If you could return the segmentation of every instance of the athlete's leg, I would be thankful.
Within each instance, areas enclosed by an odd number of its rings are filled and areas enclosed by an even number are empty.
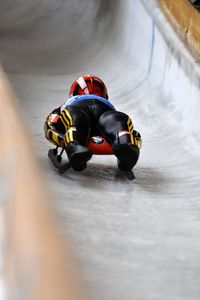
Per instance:
[[[129,116],[124,113],[116,111],[108,111],[103,113],[99,119],[99,125],[103,135],[112,143],[113,152],[118,159],[118,168],[124,171],[129,171],[134,167],[138,160],[140,151],[141,143],[141,137],[138,132],[134,131],[132,122]]]
[[[91,158],[92,154],[86,146],[88,140],[90,129],[90,117],[83,109],[76,106],[69,106],[63,110],[60,115],[60,119],[65,127],[66,131],[64,138],[65,147],[70,162],[73,169],[77,171],[81,171],[85,169],[87,165],[87,161]]]

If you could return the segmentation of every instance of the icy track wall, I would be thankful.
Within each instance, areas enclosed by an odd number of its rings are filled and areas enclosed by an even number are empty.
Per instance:
[[[148,32],[149,42],[149,46],[146,48],[146,39],[142,39],[138,34],[137,48],[133,50],[135,58],[141,61],[141,51],[143,57],[148,57],[149,61],[145,63],[143,67],[147,69],[145,79],[148,83],[153,86],[149,89],[156,87],[162,87],[154,95],[154,100],[164,106],[169,113],[168,118],[169,124],[175,120],[191,135],[191,139],[196,145],[197,139],[199,146],[199,121],[198,117],[200,109],[199,92],[199,85],[200,79],[199,75],[200,39],[200,32],[199,30],[200,18],[199,14],[187,0],[173,1],[143,1],[143,3],[150,15],[150,17],[143,15],[142,19],[145,20],[141,27],[137,26],[137,33],[142,32]],[[152,33],[149,32],[152,22]],[[143,27],[144,23],[146,25],[145,30]],[[165,106],[164,101],[169,103]]]
[[[39,156],[45,155],[47,148],[41,130],[43,119],[51,109],[55,107],[66,92],[66,80],[68,84],[79,74],[94,72],[103,77],[109,86],[111,99],[115,99],[115,105],[131,115],[137,128],[141,131],[144,142],[141,159],[135,172],[139,183],[124,190],[127,184],[118,182],[125,196],[118,191],[119,195],[126,198],[133,196],[135,205],[132,210],[143,221],[135,226],[134,237],[128,235],[126,243],[118,234],[117,225],[115,245],[117,249],[121,249],[116,241],[118,237],[122,248],[124,242],[128,249],[127,262],[124,257],[116,258],[117,264],[122,260],[128,271],[124,273],[124,269],[119,267],[118,273],[125,277],[125,281],[116,279],[114,272],[110,274],[108,269],[103,276],[108,279],[109,283],[102,299],[133,299],[135,294],[135,299],[168,299],[175,294],[177,299],[183,299],[183,289],[187,298],[198,299],[199,291],[193,279],[193,269],[189,268],[186,286],[179,282],[182,273],[170,267],[170,259],[188,266],[184,259],[189,257],[192,265],[199,245],[190,238],[198,228],[198,224],[190,230],[190,222],[195,212],[187,213],[187,200],[184,204],[179,202],[183,194],[194,199],[192,205],[196,205],[195,199],[199,198],[199,184],[195,184],[199,179],[199,168],[192,172],[198,162],[198,155],[194,154],[196,161],[190,163],[190,153],[199,151],[199,113],[200,107],[199,96],[199,67],[195,60],[199,47],[199,37],[190,25],[194,17],[199,24],[199,16],[193,8],[188,11],[189,5],[186,0],[176,1],[177,6],[171,1],[134,0],[102,1],[65,1],[44,1],[42,6],[40,1],[27,2],[18,0],[14,1],[1,1],[1,29],[0,46],[1,60],[19,98],[22,109],[27,117],[26,121],[40,150]],[[150,236],[145,240],[139,228],[150,222],[143,217],[148,216],[148,209],[158,217],[151,219],[150,228],[154,222],[163,244],[157,242]],[[171,181],[163,184],[168,188],[156,195],[156,184],[160,187],[162,178],[154,178],[154,174],[147,173],[149,169],[167,170],[164,177],[169,177]],[[171,228],[168,228],[166,211],[170,212],[168,199],[174,200],[172,205],[177,207],[176,223],[172,217]],[[179,248],[174,241],[181,231],[191,245],[185,251],[185,246]],[[157,197],[164,208],[159,218],[151,207],[155,208],[155,203],[151,202],[153,197]],[[81,201],[77,204],[85,212],[85,216],[80,214],[80,225],[84,216],[90,223],[90,217],[87,213],[93,204],[87,206],[84,198],[85,208]],[[134,247],[136,258],[133,271],[128,268],[130,260],[130,242]],[[55,188],[64,200],[67,187],[67,180],[63,181],[64,190],[62,194],[61,177]],[[159,4],[165,9],[165,13],[181,36],[180,41],[161,11]],[[115,257],[102,257],[99,253],[100,269],[104,270],[104,262],[114,261]],[[158,248],[155,261],[151,260],[151,246],[154,242]],[[164,252],[163,257],[160,250],[170,249],[171,245],[175,246],[174,255],[170,257]],[[176,233],[166,237],[165,227]],[[74,196],[72,203],[76,203],[78,192],[72,190]],[[105,191],[112,188],[111,183],[104,183]],[[103,281],[95,272],[95,266],[93,269],[100,286]],[[15,238],[16,234],[11,228],[10,238]],[[145,255],[142,257],[137,254],[136,248]],[[12,260],[14,267],[19,268],[19,264]],[[141,214],[140,207],[144,208],[146,215]],[[78,211],[75,205],[70,212]],[[14,214],[19,214],[11,204]],[[113,213],[109,212],[108,218],[112,219]],[[126,221],[114,211],[120,220]],[[164,269],[168,274],[160,276]],[[187,172],[189,182],[185,176],[183,171]],[[92,191],[88,191],[89,196],[93,197]],[[111,190],[112,196],[116,199],[115,193]],[[102,202],[96,198],[96,205]],[[15,247],[11,244],[11,249],[15,252]],[[183,153],[187,153],[186,158],[183,159]],[[183,168],[176,166],[184,163]],[[99,241],[95,236],[92,241]],[[115,207],[112,202],[111,211]],[[181,184],[184,180],[186,187]],[[168,281],[167,276],[173,279]],[[130,278],[137,279],[131,282]],[[111,265],[115,271],[116,266]],[[124,215],[129,215],[126,210]],[[80,8],[76,12],[75,7]],[[72,188],[74,183],[70,181]],[[185,45],[191,53],[186,50]]]

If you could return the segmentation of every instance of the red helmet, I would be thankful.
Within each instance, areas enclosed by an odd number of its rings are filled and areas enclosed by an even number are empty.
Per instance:
[[[108,99],[108,92],[105,83],[98,77],[96,76],[87,75],[80,77],[76,80],[73,83],[71,87],[69,92],[70,96],[73,96],[87,94],[94,94],[101,97]]]

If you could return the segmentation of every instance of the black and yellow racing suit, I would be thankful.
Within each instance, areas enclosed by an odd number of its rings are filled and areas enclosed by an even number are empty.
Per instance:
[[[117,111],[114,107],[108,100],[98,96],[89,94],[91,95],[79,95],[71,98],[62,105],[51,112],[46,119],[44,129],[46,138],[51,142],[57,146],[67,149],[70,144],[77,143],[83,146],[87,146],[89,137],[96,135],[102,135],[107,141],[111,143],[113,149],[113,153],[117,156],[118,160],[124,161],[126,166],[133,156],[132,153],[134,150],[135,159],[134,157],[131,166],[134,166],[138,159],[141,146],[141,137],[139,132],[135,131],[133,124],[129,116],[123,112]],[[132,145],[130,150],[126,145]]]

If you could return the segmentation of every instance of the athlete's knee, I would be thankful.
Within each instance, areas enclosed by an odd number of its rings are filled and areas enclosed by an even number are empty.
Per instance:
[[[75,126],[73,126],[69,127],[66,131],[66,132],[64,136],[64,140],[65,146],[66,146],[75,141],[78,141],[77,130]]]
[[[55,130],[55,128],[50,127],[47,122],[45,122],[44,127],[44,131],[46,139],[52,143],[57,146],[62,147],[64,146],[64,136],[60,133]]]
[[[142,140],[141,135],[138,131],[134,130],[133,131],[132,135],[133,133],[133,143],[138,149],[140,151],[142,147]]]

